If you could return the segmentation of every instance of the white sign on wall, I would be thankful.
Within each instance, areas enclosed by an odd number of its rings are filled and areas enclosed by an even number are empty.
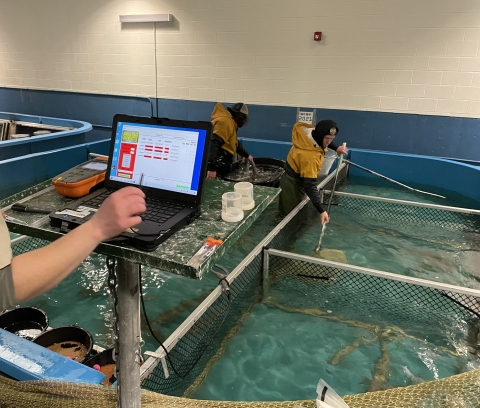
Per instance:
[[[300,110],[300,108],[297,108],[297,121],[299,122],[303,122],[308,124],[315,125],[315,116],[316,110],[310,111]]]

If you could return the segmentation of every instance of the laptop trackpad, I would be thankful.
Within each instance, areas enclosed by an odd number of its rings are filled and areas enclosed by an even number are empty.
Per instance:
[[[164,228],[156,222],[145,220],[131,228],[135,233],[141,236],[154,236],[159,235],[166,232]]]

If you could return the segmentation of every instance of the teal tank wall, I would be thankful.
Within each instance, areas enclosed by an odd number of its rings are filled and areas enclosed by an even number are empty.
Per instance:
[[[453,194],[457,193],[476,201],[480,204],[480,167],[455,161],[417,155],[400,154],[367,150],[349,149],[349,159],[354,163],[360,165],[413,188],[417,186],[429,186],[434,187],[429,192],[436,193],[435,188],[439,191],[449,191]],[[350,166],[349,176],[378,177],[354,166]],[[454,200],[455,197],[447,197]]]
[[[16,129],[23,129],[20,133],[28,132],[31,136],[17,139],[0,140],[0,161],[26,155],[77,145],[87,143],[87,134],[92,130],[92,126],[86,122],[75,120],[63,119],[41,116],[35,116],[16,113],[4,112],[0,112],[0,118],[5,125],[10,126],[10,122],[16,124]],[[66,128],[68,130],[53,130],[49,133],[44,135],[33,135],[34,130],[43,130],[43,127],[34,128],[36,124],[44,126],[58,127]],[[33,126],[23,125],[25,122]]]

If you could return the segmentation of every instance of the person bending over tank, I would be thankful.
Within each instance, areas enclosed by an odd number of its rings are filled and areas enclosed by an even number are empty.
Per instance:
[[[324,155],[328,148],[335,150],[339,154],[347,154],[347,149],[343,146],[338,147],[332,143],[339,130],[337,124],[331,120],[322,120],[314,127],[311,125],[301,122],[297,122],[294,126],[292,132],[292,141],[293,145],[288,154],[285,166],[285,172],[281,179],[280,184],[281,191],[279,202],[279,209],[282,214],[286,215],[291,211],[305,198],[305,194],[309,197],[313,204],[320,213],[320,220],[322,225],[330,219],[322,204],[317,186],[317,176],[321,169],[324,159]]]
[[[226,109],[218,102],[213,111],[211,116],[213,127],[213,134],[210,147],[209,157],[207,171],[207,178],[214,179],[218,177],[223,178],[230,172],[234,154],[236,153],[252,162],[254,158],[246,151],[238,140],[237,133],[238,129],[246,125],[248,121],[248,107],[243,103],[237,103]]]
[[[4,219],[0,215],[0,312],[19,303],[44,293],[58,284],[65,278],[102,242],[141,222],[140,214],[146,211],[145,194],[138,188],[129,186],[119,190],[109,196],[90,220],[53,242],[46,246],[17,256],[12,259],[12,253],[9,232]]]

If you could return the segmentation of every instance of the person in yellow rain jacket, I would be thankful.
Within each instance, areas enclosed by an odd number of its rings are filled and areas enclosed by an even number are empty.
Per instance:
[[[223,105],[219,103],[215,106],[211,116],[213,127],[213,134],[211,142],[207,172],[207,178],[214,179],[218,177],[223,178],[230,172],[234,154],[237,153],[241,156],[247,158],[252,163],[253,157],[246,151],[238,140],[237,135],[237,130],[247,124],[248,120],[248,109],[246,105],[240,102],[235,104],[231,107],[225,109]]]
[[[301,122],[297,122],[294,126],[292,132],[292,141],[293,145],[287,157],[285,168],[285,172],[280,182],[280,186],[281,190],[279,202],[279,209],[282,214],[286,215],[296,207],[304,198],[306,193],[320,214],[320,218],[322,225],[330,219],[322,204],[317,187],[317,176],[321,169],[324,159],[324,155],[328,148],[335,150],[339,154],[347,154],[346,147],[342,146],[338,147],[333,144],[333,140],[339,131],[337,124],[331,120],[322,120],[314,127],[311,125]]]

